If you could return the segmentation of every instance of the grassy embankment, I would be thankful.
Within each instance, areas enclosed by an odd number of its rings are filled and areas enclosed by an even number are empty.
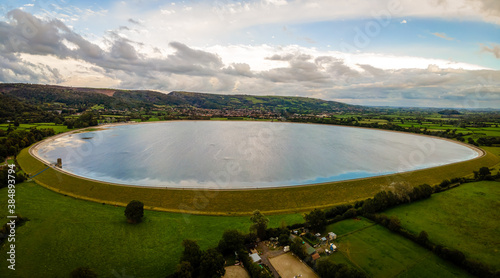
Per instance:
[[[173,272],[182,250],[180,243],[185,237],[198,240],[202,248],[215,247],[224,229],[235,228],[246,232],[250,224],[247,217],[202,216],[153,211],[145,211],[145,222],[138,225],[129,225],[124,221],[123,208],[76,199],[55,193],[33,183],[25,183],[18,186],[16,195],[17,212],[31,219],[23,226],[18,229],[16,239],[17,269],[14,276],[4,268],[0,269],[0,276],[19,277],[33,277],[34,272],[41,277],[66,277],[71,270],[77,267],[86,265],[94,268],[101,277],[115,277],[115,273],[130,275],[137,277],[162,277]],[[361,230],[340,239],[350,249],[342,249],[343,244],[339,244],[343,256],[333,255],[337,262],[345,262],[360,268],[377,277],[395,274],[399,277],[421,277],[424,273],[428,278],[435,274],[440,277],[451,276],[465,277],[465,273],[456,269],[414,244],[378,226],[360,229],[372,223],[347,220],[333,225],[333,230],[340,235],[356,230]],[[115,194],[128,188],[98,183],[85,184],[87,181],[62,174],[51,169],[53,179],[70,189],[82,186],[90,186],[89,191],[95,191],[99,194],[104,194],[107,187],[116,189]],[[33,158],[24,150],[19,159],[23,167],[33,170],[44,168],[43,164]],[[281,221],[291,224],[303,221],[300,214],[270,216],[272,226],[278,226]],[[216,203],[210,206],[210,202],[219,202],[218,195],[208,199],[207,208],[220,208],[222,204]],[[462,188],[468,188],[466,184],[462,186],[433,196],[431,201]],[[119,195],[129,201],[131,197],[138,200],[149,195],[138,196],[125,194]],[[418,232],[422,229],[427,230],[433,241],[435,235],[431,229],[425,229],[425,224],[419,224]],[[0,190],[0,201],[5,203],[7,196],[5,188]],[[5,244],[0,251],[0,260],[6,260],[6,249]],[[499,148],[487,148],[495,154],[500,153]],[[231,206],[238,206],[239,199],[230,201]],[[491,158],[491,154],[487,161],[493,163],[498,160]],[[281,195],[294,193],[285,189]],[[0,215],[5,222],[5,210]],[[483,230],[484,226],[478,225],[476,229]],[[385,266],[396,265],[396,270]],[[301,187],[313,190],[315,187]],[[244,201],[245,209],[250,209]],[[428,211],[440,211],[436,208]],[[357,223],[362,223],[361,227],[357,227]],[[392,179],[385,179],[386,184]],[[404,225],[404,217],[400,217]],[[479,168],[476,164],[472,169]],[[256,190],[249,193],[261,192]],[[467,200],[470,204],[475,201]]]
[[[0,277],[67,277],[72,270],[81,266],[90,266],[102,277],[116,277],[113,272],[139,277],[164,277],[174,271],[183,249],[181,245],[182,240],[187,238],[197,240],[202,249],[215,247],[226,229],[237,229],[247,233],[251,223],[248,217],[203,216],[153,211],[145,211],[144,222],[136,225],[128,224],[124,216],[124,208],[84,201],[61,195],[30,182],[18,185],[16,193],[16,212],[31,219],[16,230],[16,271],[7,270],[7,244],[0,248],[0,259],[3,263],[0,269]],[[268,216],[272,227],[278,227],[282,221],[287,224],[294,224],[304,221],[300,214]],[[0,190],[0,203],[5,204],[7,200],[7,187]],[[6,222],[6,209],[1,209],[0,214],[2,225]]]
[[[338,251],[326,258],[336,263],[344,263],[356,268],[366,273],[371,277],[471,277],[468,273],[463,270],[457,268],[452,264],[443,260],[428,250],[409,240],[399,235],[393,233],[384,227],[377,225],[366,219],[357,220],[349,219],[328,226],[326,231],[334,231],[338,236],[336,243]]]
[[[500,228],[499,224],[500,214],[500,182],[484,181],[465,184],[451,190],[433,195],[428,199],[394,208],[385,212],[388,216],[396,215],[401,221],[403,227],[414,233],[418,233],[424,229],[432,242],[456,249],[463,252],[466,256],[484,263],[496,271],[500,270]]]
[[[373,196],[385,186],[393,182],[403,181],[415,186],[423,183],[438,184],[444,179],[468,175],[483,166],[493,166],[500,161],[499,157],[487,151],[485,156],[477,159],[433,168],[398,174],[357,180],[284,188],[247,190],[222,190],[218,191],[202,190],[191,190],[119,186],[88,180],[65,174],[51,168],[34,178],[37,183],[56,192],[96,202],[124,206],[132,199],[137,199],[143,201],[148,209],[175,212],[185,212],[197,214],[228,215],[249,215],[253,210],[258,209],[268,214],[301,212],[365,199]],[[46,168],[44,164],[30,155],[27,148],[18,155],[18,160],[24,171],[32,175]]]
[[[17,186],[16,198],[17,212],[31,220],[16,231],[16,245],[17,271],[11,272],[6,268],[0,268],[0,277],[66,277],[71,270],[80,266],[90,266],[102,277],[115,277],[114,272],[139,277],[162,277],[174,271],[182,250],[181,241],[186,238],[197,240],[203,249],[215,247],[225,229],[237,229],[247,232],[251,221],[247,217],[202,216],[152,211],[146,211],[144,222],[137,225],[131,225],[126,222],[123,215],[123,208],[80,200],[58,194],[33,183],[24,183]],[[349,219],[328,226],[327,231],[334,231],[339,235],[337,245],[340,251],[327,258],[337,263],[346,263],[363,271],[374,277],[468,277],[467,273],[434,255],[429,251],[406,239],[386,229],[367,220],[355,220]],[[431,211],[436,212],[443,204],[438,200],[443,196],[448,199],[443,214],[460,212],[460,208],[453,201],[458,194],[463,197],[459,203],[466,202],[472,205],[466,209],[472,211],[481,210],[484,202],[474,202],[477,187],[485,184],[484,182],[464,185],[436,195],[427,200],[401,207],[407,213],[428,216]],[[475,234],[482,232],[484,238],[489,237],[490,242],[498,237],[498,231],[484,232],[498,217],[489,222],[467,223]],[[282,221],[289,225],[303,221],[301,214],[269,216],[271,226],[278,226]],[[460,239],[460,233],[443,227],[437,233]],[[4,187],[0,192],[0,202],[6,203],[7,191]],[[6,244],[0,250],[0,260],[6,260]],[[417,231],[429,224],[425,220],[418,224]],[[426,212],[421,212],[411,206],[420,206],[426,208]],[[434,235],[433,229],[427,229],[432,240]],[[6,212],[2,210],[0,217],[5,220]],[[482,253],[483,249],[477,249],[476,253]],[[486,215],[483,219],[494,216]],[[496,200],[492,194],[491,200]]]

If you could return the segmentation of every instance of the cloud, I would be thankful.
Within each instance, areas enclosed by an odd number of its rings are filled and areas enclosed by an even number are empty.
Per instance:
[[[140,25],[141,25],[141,22],[132,18],[129,18],[127,21],[133,24]]]
[[[139,59],[138,58],[138,54],[134,47],[126,40],[124,39],[119,39],[114,42],[112,47],[110,51],[110,54],[113,58],[118,59],[123,59],[131,61]]]
[[[434,33],[430,33],[433,35],[440,38],[451,41],[454,40],[455,40],[455,38],[449,37],[444,33],[440,33],[436,32]]]
[[[406,24],[408,22],[405,20],[403,20],[399,23],[402,24]]]
[[[491,47],[490,47],[483,45],[482,44],[481,51],[484,52],[489,52],[493,54],[498,59],[500,59],[500,45],[498,44],[491,44]]]
[[[488,16],[500,17],[500,2],[496,0],[469,0],[468,2],[474,5],[479,5],[480,7],[481,12]]]
[[[92,42],[58,20],[43,20],[23,11],[15,10],[9,13],[9,21],[0,22],[0,81],[63,84],[82,84],[86,86],[105,87],[105,86],[132,89],[153,89],[163,91],[182,90],[219,93],[232,93],[266,95],[296,95],[343,101],[356,104],[422,106],[449,106],[473,108],[470,99],[479,107],[500,107],[500,72],[462,63],[454,63],[444,60],[370,53],[343,53],[335,51],[325,51],[293,45],[283,46],[258,45],[254,46],[246,45],[213,46],[200,49],[178,41],[170,41],[166,48],[157,48],[154,55],[144,50],[151,46],[122,35],[116,31],[107,32],[102,38],[102,43]],[[483,46],[483,51],[492,52],[497,51],[499,45]]]

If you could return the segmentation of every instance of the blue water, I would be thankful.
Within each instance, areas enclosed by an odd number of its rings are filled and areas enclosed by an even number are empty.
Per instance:
[[[38,151],[38,156],[51,163],[55,163],[58,158],[62,158],[64,170],[83,177],[121,184],[162,187],[193,188],[227,188],[231,189],[287,186],[362,178],[432,167],[471,159],[478,156],[477,152],[465,146],[444,140],[409,134],[357,128],[320,125],[264,122],[208,121],[181,121],[146,124],[138,124],[110,127],[99,131],[66,135],[43,143]]]

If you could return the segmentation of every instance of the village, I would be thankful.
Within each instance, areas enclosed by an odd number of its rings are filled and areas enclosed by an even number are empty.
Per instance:
[[[318,276],[307,263],[315,261],[322,257],[328,256],[337,251],[337,235],[333,232],[329,232],[312,234],[307,228],[302,228],[293,230],[289,236],[290,243],[299,242],[306,256],[303,260],[292,252],[290,244],[285,246],[280,245],[278,237],[272,237],[267,240],[258,242],[255,246],[248,246],[249,250],[249,255],[253,263],[257,264],[262,268],[266,269],[273,274],[275,278],[284,277],[289,277],[316,278]],[[234,266],[226,266],[226,273],[224,277],[228,278],[243,277],[249,277],[242,264],[238,259],[238,254],[236,253],[236,260]]]

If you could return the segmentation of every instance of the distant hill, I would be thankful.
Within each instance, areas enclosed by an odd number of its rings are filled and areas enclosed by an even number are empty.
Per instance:
[[[318,99],[302,97],[272,96],[238,95],[228,95],[184,92],[174,91],[167,95],[181,100],[192,106],[200,108],[217,109],[253,109],[276,110],[285,110],[289,112],[308,113],[334,112],[352,110],[360,110],[365,109],[361,106],[355,106],[333,101],[327,101]]]
[[[444,115],[460,115],[463,114],[458,111],[454,109],[446,109],[444,110],[438,111],[439,114]]]
[[[2,83],[0,87],[0,92],[4,97],[36,106],[57,103],[64,104],[68,107],[90,107],[97,104],[109,109],[151,108],[158,105],[181,107],[192,107],[210,109],[243,109],[277,111],[286,111],[290,113],[315,113],[349,111],[362,111],[368,108],[338,102],[302,97],[270,96],[238,95],[228,95],[175,91],[168,94],[147,90],[128,90],[93,88],[80,88],[49,85],[23,84],[18,83],[14,84]]]

